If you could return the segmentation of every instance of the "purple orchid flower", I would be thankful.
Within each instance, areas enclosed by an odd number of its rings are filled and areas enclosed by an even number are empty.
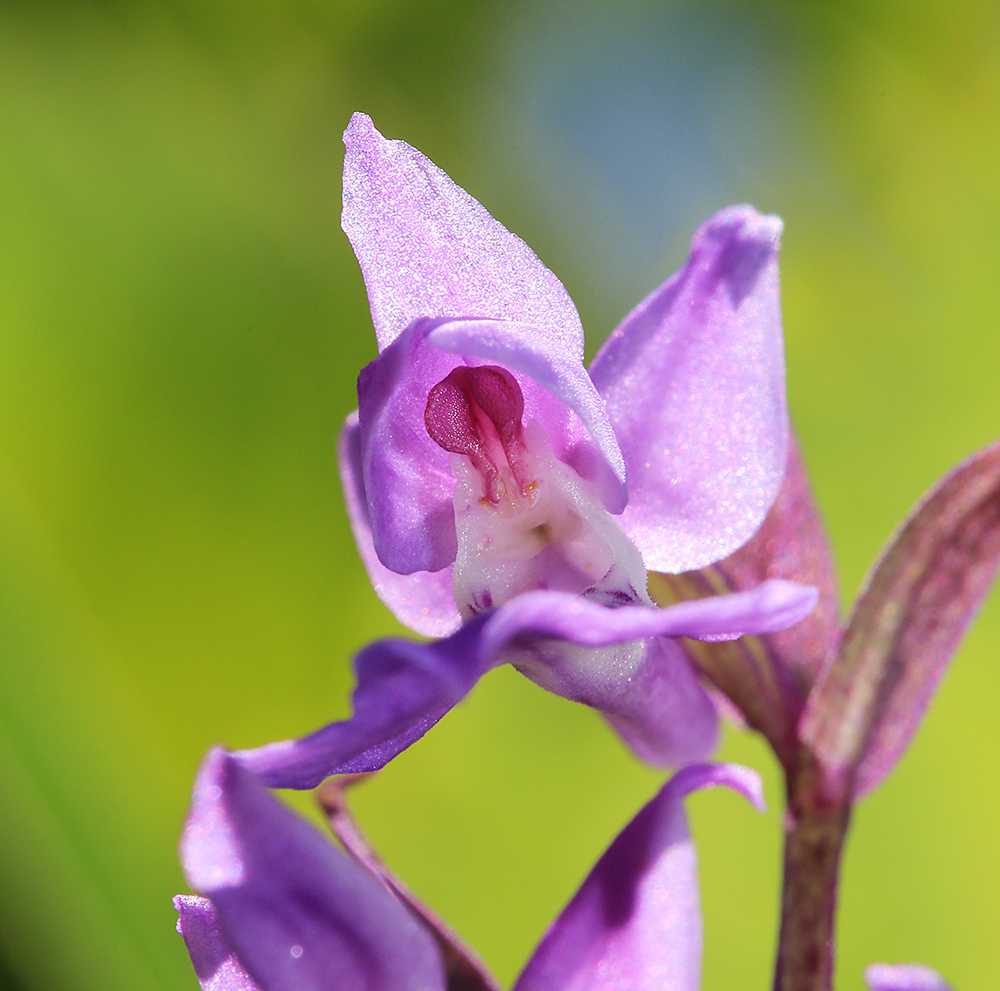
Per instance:
[[[527,247],[421,154],[401,141],[385,141],[365,115],[355,114],[345,134],[343,225],[364,273],[380,355],[359,377],[359,414],[348,419],[340,458],[353,528],[378,592],[403,623],[426,635],[445,636],[471,615],[532,588],[556,588],[619,601],[644,601],[645,566],[670,572],[702,567],[735,550],[755,532],[780,488],[788,446],[777,261],[781,222],[744,206],[721,211],[696,232],[687,264],[626,317],[586,372],[583,366],[583,331],[574,305],[558,280]]]
[[[185,940],[202,988],[208,991],[498,991],[498,986],[475,957],[379,864],[354,834],[345,840],[352,860],[273,798],[229,755],[217,750],[208,757],[199,776],[181,850],[186,877],[202,897],[177,896],[178,928]],[[764,809],[758,774],[735,765],[695,765],[678,772],[618,836],[542,940],[514,987],[515,991],[596,991],[613,986],[638,991],[697,991],[700,984],[701,928],[695,853],[683,809],[683,798],[695,789],[724,785],[741,793],[759,809]]]
[[[382,137],[366,116],[356,113],[346,133],[343,224],[364,272],[380,354],[358,377],[359,411],[349,416],[340,441],[341,472],[354,535],[376,591],[401,621],[423,635],[450,638],[428,648],[389,641],[359,654],[355,717],[296,744],[282,743],[241,757],[274,787],[311,787],[329,773],[375,769],[433,725],[492,665],[509,661],[542,687],[599,709],[642,758],[668,767],[705,759],[717,739],[716,710],[676,644],[666,637],[726,638],[781,629],[803,618],[815,603],[815,591],[788,582],[768,583],[757,594],[702,603],[698,614],[655,611],[647,590],[647,568],[675,571],[702,566],[728,554],[752,536],[779,490],[786,460],[787,428],[777,266],[780,221],[740,206],[721,211],[696,232],[687,264],[628,315],[586,371],[581,323],[564,288],[527,247],[414,148]]]

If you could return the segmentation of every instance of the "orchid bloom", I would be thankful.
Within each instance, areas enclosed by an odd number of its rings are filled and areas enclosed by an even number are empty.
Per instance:
[[[180,851],[186,876],[202,897],[178,896],[179,924],[203,991],[500,991],[497,984],[455,935],[388,873],[347,822],[335,827],[352,860],[272,797],[234,758],[217,750],[208,756],[198,780]],[[693,790],[725,784],[763,810],[761,786],[757,773],[734,765],[693,765],[678,772],[618,836],[542,940],[514,987],[514,991],[593,991],[614,986],[635,991],[697,991],[700,984],[701,923],[694,848],[687,826],[682,799]]]
[[[380,136],[367,116],[355,114],[346,133],[343,223],[364,273],[380,354],[358,377],[359,410],[348,418],[340,442],[341,471],[352,528],[375,590],[402,623],[425,635],[451,638],[435,649],[390,642],[360,654],[354,720],[322,730],[301,745],[279,744],[242,757],[274,787],[310,787],[332,772],[375,769],[432,725],[490,666],[509,661],[544,688],[599,709],[641,758],[669,767],[703,759],[713,750],[717,735],[715,707],[671,637],[726,638],[781,629],[801,619],[815,604],[815,591],[789,582],[766,583],[755,595],[710,599],[685,615],[655,609],[647,591],[647,570],[680,571],[715,562],[744,543],[761,523],[780,487],[788,451],[777,264],[780,221],[743,206],[722,210],[696,232],[687,264],[626,316],[586,371],[580,318],[562,285],[528,248],[414,148]],[[425,684],[426,705],[407,698],[387,703],[381,680],[405,678]]]
[[[500,991],[500,986],[462,940],[387,869],[361,834],[347,808],[341,778],[321,796],[332,828],[349,857],[273,798],[232,756],[216,750],[205,759],[180,848],[186,877],[201,896],[177,895],[178,924],[203,991]],[[724,785],[744,795],[759,811],[764,809],[760,778],[754,771],[734,765],[691,765],[674,775],[613,842],[543,938],[513,987],[516,991],[699,991],[702,941],[696,856],[682,800],[694,790]],[[951,991],[933,971],[913,965],[873,965],[865,973],[871,991]]]

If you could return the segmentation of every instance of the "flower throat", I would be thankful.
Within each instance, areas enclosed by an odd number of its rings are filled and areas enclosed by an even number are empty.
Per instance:
[[[500,366],[458,366],[430,390],[425,411],[425,424],[431,438],[446,451],[467,456],[485,482],[485,498],[496,508],[504,501],[515,502],[518,496],[531,497],[538,486],[530,477],[523,423],[524,401],[520,387],[512,374]]]

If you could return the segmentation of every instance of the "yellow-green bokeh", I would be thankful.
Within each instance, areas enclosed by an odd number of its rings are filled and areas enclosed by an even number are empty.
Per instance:
[[[4,2],[0,2],[0,781],[0,985],[44,991],[195,988],[169,899],[184,887],[174,851],[197,762],[211,743],[248,746],[301,733],[347,711],[350,654],[368,639],[400,631],[367,584],[344,520],[333,448],[360,367],[375,354],[362,280],[339,224],[341,133],[353,109],[367,110],[386,134],[418,145],[540,253],[578,302],[592,351],[626,309],[681,262],[693,226],[727,197],[782,214],[786,223],[782,271],[790,401],[850,598],[880,545],[913,501],[952,463],[1000,433],[1000,13],[988,0],[582,4],[403,3],[399,0]],[[657,786],[658,775],[635,764],[597,718],[502,670],[486,678],[469,701],[356,795],[360,818],[393,866],[468,938],[507,983],[600,851]],[[917,740],[893,777],[859,809],[848,849],[841,906],[839,988],[857,989],[868,961],[922,959],[965,989],[991,986],[1000,916],[997,777],[1000,757],[1000,604],[994,596],[961,651]],[[733,796],[713,792],[690,801],[704,884],[707,990],[769,987],[777,908],[781,794],[773,763],[758,741],[731,731],[722,754],[762,769],[772,812],[762,818]]]

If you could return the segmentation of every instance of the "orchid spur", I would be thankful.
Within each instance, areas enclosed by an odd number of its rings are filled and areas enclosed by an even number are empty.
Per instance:
[[[301,744],[280,744],[241,755],[246,764],[275,787],[310,787],[338,770],[373,770],[425,731],[494,664],[510,661],[543,688],[599,709],[641,758],[667,767],[703,760],[716,743],[716,708],[671,636],[725,638],[780,629],[801,619],[815,604],[815,591],[789,582],[768,582],[753,595],[707,600],[683,616],[656,609],[647,593],[647,569],[678,571],[705,566],[743,545],[762,521],[781,485],[787,453],[787,421],[777,265],[780,222],[744,206],[722,210],[698,229],[686,265],[629,313],[585,370],[581,321],[563,286],[529,249],[413,147],[381,137],[367,116],[355,114],[345,135],[343,226],[362,266],[380,353],[358,379],[359,410],[348,418],[340,442],[341,472],[353,531],[374,588],[400,621],[422,634],[449,638],[427,648],[390,641],[359,654],[354,720],[319,731]],[[424,701],[391,688],[392,679],[422,682]]]

